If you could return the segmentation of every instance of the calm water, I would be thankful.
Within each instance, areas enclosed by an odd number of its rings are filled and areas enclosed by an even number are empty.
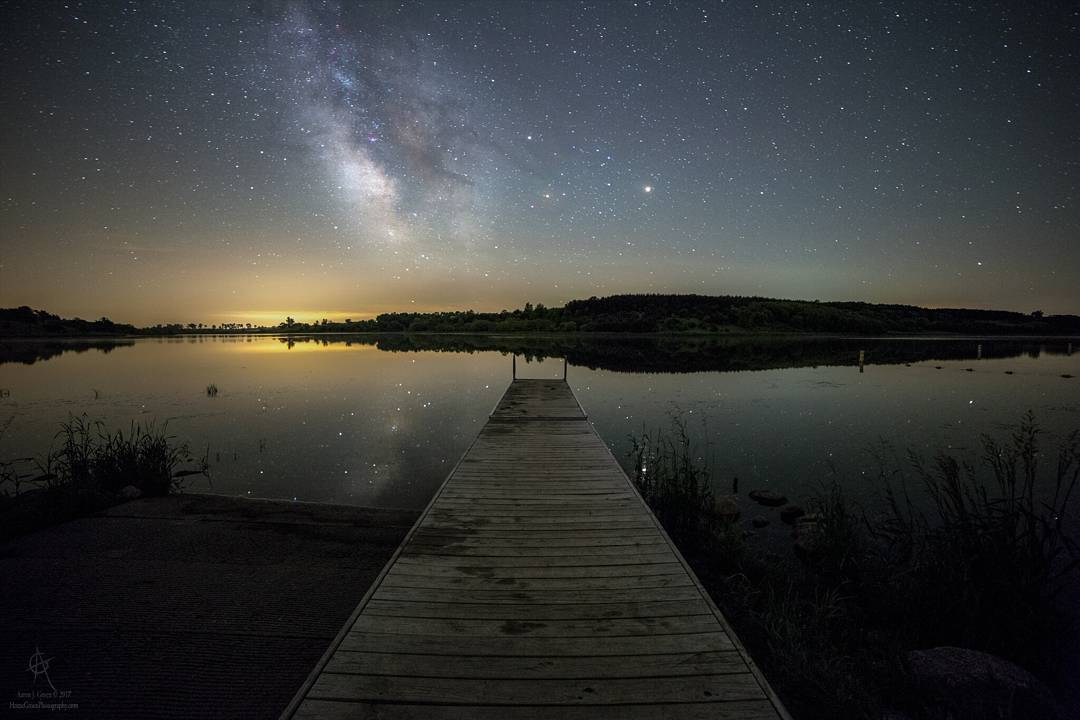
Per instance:
[[[939,340],[595,339],[357,337],[294,341],[274,337],[143,339],[118,344],[5,342],[0,348],[0,459],[47,452],[60,421],[83,412],[113,428],[156,420],[200,452],[209,445],[214,486],[196,480],[190,489],[232,494],[389,507],[422,507],[478,431],[510,380],[510,351],[520,352],[518,374],[533,377],[562,375],[562,357],[568,358],[570,383],[601,436],[625,464],[630,434],[667,425],[672,412],[683,414],[702,452],[716,461],[718,490],[728,492],[731,478],[738,475],[742,491],[766,486],[799,498],[835,473],[859,498],[873,495],[871,448],[882,441],[927,452],[945,447],[974,452],[980,432],[1001,432],[1030,408],[1046,431],[1048,445],[1080,425],[1080,378],[1066,379],[1063,374],[1080,376],[1080,347],[1067,341]],[[216,397],[206,396],[210,382],[221,389]],[[866,355],[862,372],[857,362],[860,348]]]

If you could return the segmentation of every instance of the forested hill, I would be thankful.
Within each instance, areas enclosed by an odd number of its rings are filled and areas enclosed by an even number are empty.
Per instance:
[[[25,306],[15,308],[0,308],[0,337],[70,336],[75,337],[123,335],[135,333],[137,329],[132,325],[115,323],[105,317],[94,321],[89,321],[78,318],[66,319],[42,310],[34,310]]]
[[[816,302],[739,296],[655,295],[639,294],[571,301],[564,309],[564,314],[587,330],[693,331],[729,328],[836,333],[888,333],[1067,334],[1080,332],[1080,315],[1045,316],[1039,310],[1029,314],[1007,311],[959,309],[932,309],[906,305],[873,304],[860,302]]]
[[[1080,335],[1080,315],[1046,316],[1038,311],[1024,313],[991,310],[939,309],[854,302],[819,302],[736,296],[633,294],[571,301],[559,309],[528,303],[522,309],[489,313],[466,311],[427,313],[384,313],[370,320],[300,322],[288,317],[278,325],[263,327],[246,324],[205,325],[193,322],[138,329],[103,318],[97,321],[70,320],[26,307],[0,310],[0,336],[159,334],[260,332],[318,333],[326,332],[583,333],[742,333],[754,332],[881,335],[896,334],[1044,335]]]
[[[814,302],[735,296],[672,295],[634,294],[570,301],[562,308],[526,305],[524,309],[499,313],[462,312],[418,314],[393,312],[364,323],[372,329],[421,332],[481,332],[496,331],[678,333],[747,332],[802,332],[848,334],[912,334],[935,333],[1052,335],[1080,334],[1080,315],[1045,316],[1039,311],[1028,314],[1006,311],[955,309],[932,309],[901,305],[879,305],[855,302]]]

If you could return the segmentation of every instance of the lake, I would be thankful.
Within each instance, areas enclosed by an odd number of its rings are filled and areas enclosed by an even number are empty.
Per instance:
[[[634,337],[355,336],[324,337],[204,336],[108,341],[2,341],[0,352],[0,459],[46,453],[61,422],[82,413],[114,430],[132,423],[167,422],[169,431],[199,454],[209,447],[213,486],[198,478],[189,490],[380,507],[422,508],[476,434],[511,379],[511,354],[516,353],[520,377],[561,376],[566,357],[568,379],[594,426],[626,468],[631,434],[668,427],[672,414],[683,417],[700,454],[713,462],[716,490],[727,493],[735,476],[742,492],[766,487],[799,499],[833,476],[861,501],[876,497],[874,450],[885,440],[898,450],[977,452],[980,433],[1002,433],[1030,409],[1045,432],[1046,449],[1080,425],[1080,377],[1080,356],[1077,340]]]

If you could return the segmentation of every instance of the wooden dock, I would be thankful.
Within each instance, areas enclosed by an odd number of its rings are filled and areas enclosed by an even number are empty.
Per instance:
[[[285,712],[284,718],[476,719],[551,718],[776,719],[787,714],[677,550],[598,435],[564,380],[514,380],[482,429]]]

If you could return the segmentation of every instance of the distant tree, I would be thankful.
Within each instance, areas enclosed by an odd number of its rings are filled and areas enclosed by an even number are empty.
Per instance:
[[[290,316],[287,316],[285,322],[285,323],[290,329],[295,323],[295,319]]]
[[[1036,310],[1031,313],[1031,317],[1037,319],[1041,319],[1044,315],[1043,311],[1039,310]]]

